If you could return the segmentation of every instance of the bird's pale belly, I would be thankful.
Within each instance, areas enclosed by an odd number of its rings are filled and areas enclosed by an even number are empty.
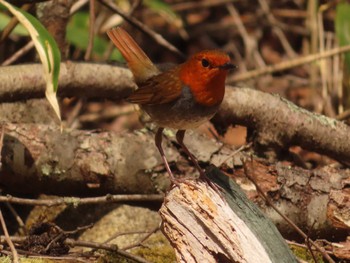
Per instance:
[[[192,96],[186,92],[178,99],[176,101],[164,104],[150,105],[142,105],[141,107],[144,111],[148,113],[154,122],[160,127],[170,128],[183,130],[187,129],[191,129],[195,128],[204,123],[213,117],[219,108],[220,104],[213,106],[204,106],[196,103]]]

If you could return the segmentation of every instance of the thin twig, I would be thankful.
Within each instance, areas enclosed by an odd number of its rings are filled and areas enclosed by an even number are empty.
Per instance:
[[[4,61],[3,62],[1,65],[3,66],[7,66],[13,63],[21,57],[30,51],[34,46],[34,42],[32,41],[31,41],[17,51],[10,57]]]
[[[2,153],[3,143],[5,131],[5,127],[4,124],[1,128],[0,141],[0,171],[2,167],[2,161],[1,163],[2,158],[1,153]]]
[[[85,5],[86,5],[89,0],[77,0],[71,7],[70,11],[70,15],[71,15],[75,13]]]
[[[292,47],[288,41],[287,38],[284,33],[278,25],[274,16],[271,12],[270,8],[266,0],[259,0],[259,2],[260,6],[263,11],[269,22],[273,28],[273,30],[280,41],[289,58],[293,58],[297,56],[295,51],[294,51]]]
[[[292,59],[276,64],[272,65],[259,69],[254,70],[233,76],[228,79],[229,83],[242,81],[268,74],[285,70],[295,67],[314,62],[314,61],[322,59],[336,55],[341,53],[350,52],[350,45],[339,47],[317,54],[313,54],[305,56],[298,58]]]
[[[200,1],[196,0],[197,1],[184,1],[177,3],[171,4],[171,6],[172,10],[177,11],[187,11],[193,9],[197,9],[195,10],[201,9],[205,9],[211,7],[222,5],[236,1],[234,0],[204,0]]]
[[[39,199],[41,200],[33,199],[21,198],[8,195],[6,196],[0,196],[0,202],[4,202],[15,203],[24,205],[41,206],[55,206],[63,204],[78,206],[76,205],[87,204],[112,203],[115,202],[138,201],[163,201],[164,196],[159,194],[143,195],[139,194],[133,195],[109,195],[97,197],[82,198],[72,197],[67,197],[51,199]]]
[[[140,263],[150,263],[150,262],[140,257],[127,252],[122,250],[118,249],[116,245],[99,244],[99,243],[84,241],[76,241],[72,239],[66,239],[65,242],[67,245],[75,247],[76,246],[92,248],[101,249],[114,252],[120,255],[133,260]]]
[[[10,21],[2,31],[0,38],[0,44],[9,36],[12,31],[17,25],[19,21],[18,20],[16,17],[12,17],[12,19]],[[24,4],[21,9],[24,11],[28,11],[31,8],[32,4]]]
[[[1,209],[0,210],[0,220],[1,224],[5,237],[6,241],[10,248],[12,253],[13,258],[13,262],[15,263],[19,263],[19,260],[17,251],[11,239],[10,238],[3,215]]]
[[[252,37],[249,34],[243,23],[237,10],[232,3],[228,3],[226,7],[229,13],[235,22],[235,23],[240,34],[243,40],[245,48],[245,55],[249,62],[253,63],[258,67],[264,67],[266,66],[265,62],[262,57],[258,50],[258,45],[256,40]]]
[[[95,26],[95,0],[90,0],[89,11],[90,12],[89,19],[89,35],[88,44],[84,58],[86,62],[87,61],[90,60],[92,54],[94,42]]]
[[[297,246],[302,248],[306,248],[306,249],[308,248],[307,245],[298,243],[293,241],[288,240],[284,240],[288,243],[286,244]],[[329,250],[326,250],[324,251],[330,255],[334,255],[334,252]],[[312,248],[312,250],[317,250],[314,248]],[[323,241],[321,240],[316,240],[319,241]],[[328,243],[330,242],[328,241],[327,241]],[[331,244],[330,244],[331,246],[333,245]]]
[[[233,152],[222,162],[221,162],[219,166],[221,166],[225,163],[235,155],[240,152],[250,148],[251,147],[253,143],[251,142],[248,143],[241,146]]]
[[[315,263],[317,263],[317,261],[311,246],[310,240],[311,240],[310,238],[311,230],[314,226],[316,222],[315,220],[308,232],[307,238],[305,240],[305,244],[307,245],[309,252],[310,252],[313,259]]]
[[[127,231],[125,232],[118,232],[114,234],[102,243],[103,244],[107,244],[113,240],[121,236],[129,235],[142,234],[146,234],[150,232],[146,231]],[[97,250],[98,249],[92,249],[91,252],[93,252]]]
[[[149,36],[160,45],[164,47],[173,53],[177,55],[183,59],[184,58],[185,58],[184,54],[180,51],[178,49],[165,39],[164,40],[163,36],[155,32],[149,28],[149,27],[142,23],[134,17],[127,14],[117,7],[113,2],[106,0],[99,0],[101,3],[110,9],[118,14],[122,17],[128,22]]]
[[[74,106],[72,110],[71,110],[66,118],[66,127],[68,128],[72,128],[72,126],[75,120],[77,120],[77,118],[82,109],[85,104],[85,100],[86,101],[84,98],[80,98]]]
[[[256,188],[258,192],[262,197],[268,204],[273,209],[294,229],[305,239],[309,238],[308,237],[297,225],[286,216],[282,213],[279,210],[267,196],[260,187],[255,180],[253,176],[251,176],[248,170],[247,162],[244,160],[242,160],[243,164],[244,172],[247,178],[253,183]],[[322,247],[318,246],[315,242],[310,239],[309,240],[309,241],[323,256],[325,258],[331,263],[335,263],[333,259],[328,255]],[[253,164],[253,160],[251,160],[252,166]],[[254,167],[252,170],[254,174]]]
[[[15,218],[17,222],[18,223],[20,228],[18,229],[20,230],[19,233],[22,234],[27,234],[27,229],[22,219],[18,214],[11,204],[7,202],[5,202],[5,204],[8,208]]]
[[[350,118],[350,109],[349,109],[345,111],[335,117],[337,120],[346,120]]]
[[[68,231],[64,231],[62,230],[65,234],[70,235],[78,233],[84,231],[93,227],[94,225],[92,222],[91,224],[84,226],[80,226],[82,227],[78,226],[75,230]]]
[[[143,238],[138,241],[134,243],[129,245],[122,248],[124,250],[128,250],[136,247],[139,246],[153,234],[159,230],[160,229],[160,225],[159,225],[153,229],[147,233],[148,234],[143,237]]]

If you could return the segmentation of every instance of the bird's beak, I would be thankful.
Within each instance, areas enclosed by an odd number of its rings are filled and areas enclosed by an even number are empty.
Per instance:
[[[219,69],[228,70],[236,69],[237,67],[237,66],[229,62],[226,63],[222,65],[218,66]]]

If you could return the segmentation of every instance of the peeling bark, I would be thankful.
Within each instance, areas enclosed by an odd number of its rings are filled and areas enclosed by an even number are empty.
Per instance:
[[[333,236],[343,236],[348,231],[350,231],[349,211],[350,203],[350,169],[341,169],[329,166],[316,170],[306,170],[301,168],[288,166],[281,163],[273,164],[269,164],[264,161],[257,159],[252,164],[248,164],[250,168],[251,175],[266,194],[272,199],[275,206],[306,232],[310,232],[313,237],[326,237],[331,229]],[[259,205],[263,212],[271,218],[283,234],[288,235],[294,235],[294,231],[290,227],[273,209],[265,204],[264,200],[261,200],[253,184],[248,180],[244,174],[243,168],[238,166],[233,176],[235,180],[244,190],[249,198]]]
[[[66,31],[67,25],[70,15],[70,9],[72,5],[75,1],[71,0],[54,0],[37,4],[37,15],[39,19],[48,31],[54,38],[56,42],[61,53],[63,59],[65,59],[68,53],[68,46],[66,42]]]
[[[249,201],[237,185],[216,169],[209,169],[209,175],[225,190],[220,195],[204,181],[196,181],[195,187],[182,183],[170,191],[167,195],[160,212],[162,219],[163,231],[174,247],[178,262],[263,262],[298,262],[292,254],[284,240],[271,221],[265,217],[254,204]]]
[[[40,193],[82,196],[127,193],[149,193],[167,189],[169,183],[154,143],[153,134],[139,132],[130,134],[117,134],[106,132],[97,132],[65,130],[61,133],[58,127],[29,124],[5,124],[4,128],[5,132],[3,148],[1,155],[2,169],[0,173],[0,182],[4,191],[8,193],[28,193],[35,194]],[[269,163],[263,159],[256,159],[251,169],[257,182],[279,209],[302,228],[307,231],[312,227],[312,233],[320,237],[325,237],[330,230],[335,235],[342,235],[350,229],[349,219],[350,195],[349,191],[350,179],[350,170],[328,166],[317,170],[307,170],[281,163],[275,164]],[[284,235],[292,234],[293,230],[269,207],[259,198],[254,186],[245,176],[240,159],[248,157],[245,153],[239,153],[232,157],[228,165],[234,168],[233,178],[253,201],[275,222]],[[195,133],[187,132],[185,139],[190,149],[199,159],[203,163],[211,163],[218,166],[233,152],[221,147],[215,142]],[[168,140],[164,140],[164,148],[169,161],[178,161],[180,157],[176,149],[170,144]],[[192,169],[183,169],[182,176],[192,176]],[[203,151],[204,146],[207,154],[196,154]],[[177,165],[183,166],[183,161]]]
[[[164,190],[168,184],[164,179],[163,174],[146,174],[147,170],[158,166],[161,162],[159,154],[154,146],[153,137],[149,134],[136,133],[130,134],[117,134],[105,132],[96,133],[65,129],[61,134],[59,127],[40,125],[20,125],[7,124],[3,126],[5,132],[1,157],[2,167],[0,179],[1,184],[6,186],[7,192],[22,193],[48,193],[62,195],[85,195],[115,193],[150,193],[155,191],[155,185]]]

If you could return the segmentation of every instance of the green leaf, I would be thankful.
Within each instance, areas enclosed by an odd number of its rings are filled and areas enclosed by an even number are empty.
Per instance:
[[[78,12],[72,16],[68,24],[67,29],[67,41],[72,45],[82,50],[86,50],[88,45],[89,33],[89,12]],[[106,39],[99,36],[94,36],[93,54],[101,57],[103,56],[108,47],[109,43]],[[111,59],[115,60],[122,61],[122,57],[120,53],[117,49],[114,49],[111,55]]]
[[[30,14],[14,6],[3,0],[0,0],[0,5],[7,8],[19,21],[28,31],[34,43],[36,49],[38,53],[43,66],[46,83],[46,91],[45,93],[48,100],[55,112],[59,119],[61,120],[60,112],[56,94],[58,86],[58,80],[60,68],[60,60],[61,62],[60,52],[55,41],[52,36],[48,33],[44,26],[34,17]]]
[[[340,47],[341,46],[350,45],[350,4],[346,2],[341,2],[337,4],[336,9],[335,27],[336,35],[338,39]],[[350,52],[345,53],[345,63],[348,70],[350,70]]]

